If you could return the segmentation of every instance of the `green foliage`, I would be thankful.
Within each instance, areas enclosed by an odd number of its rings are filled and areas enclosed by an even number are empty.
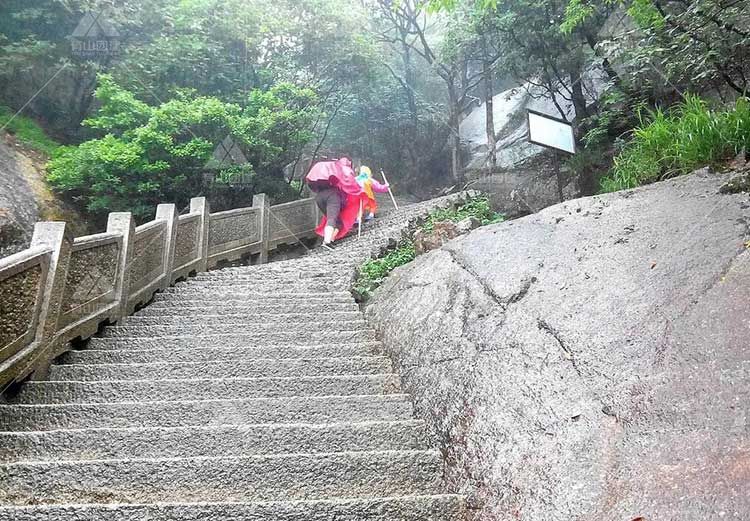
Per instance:
[[[45,154],[51,156],[60,145],[49,137],[39,125],[32,119],[21,115],[17,115],[9,108],[4,106],[0,106],[0,128],[15,136],[19,142],[32,149]]]
[[[110,76],[102,75],[96,94],[101,104],[99,111],[83,123],[105,135],[77,146],[63,147],[48,165],[48,179],[55,188],[70,195],[96,217],[111,211],[132,211],[140,220],[149,217],[158,203],[170,200],[184,206],[190,197],[202,193],[204,168],[217,145],[229,134],[245,153],[248,163],[238,170],[235,165],[217,173],[219,185],[230,185],[242,173],[242,184],[235,190],[241,190],[243,200],[249,200],[254,192],[266,191],[272,197],[288,200],[290,189],[283,179],[283,167],[311,137],[311,129],[318,115],[317,98],[312,91],[281,83],[267,91],[251,91],[245,108],[210,97],[185,95],[154,107],[139,101],[129,92],[116,84]]]
[[[645,29],[649,28],[654,29],[664,29],[665,25],[665,19],[654,4],[653,0],[632,0],[627,12],[636,23],[640,27]]]
[[[595,14],[595,6],[584,0],[570,0],[565,10],[565,15],[563,23],[561,25],[562,32],[566,34],[571,34],[572,32]]]
[[[655,5],[653,0],[600,0],[596,2],[585,0],[569,0],[561,28],[564,33],[571,33],[591,20],[602,7],[610,7],[616,5],[627,5],[627,12],[640,28],[664,28],[664,18],[659,12]]]
[[[396,268],[412,261],[416,256],[414,243],[410,240],[405,240],[381,258],[369,260],[360,267],[357,279],[354,285],[354,292],[364,299],[368,298],[375,289],[380,286],[389,273]],[[468,200],[459,207],[433,210],[419,227],[423,231],[433,231],[435,223],[448,221],[457,222],[470,217],[476,218],[484,225],[502,222],[506,217],[493,211],[486,196],[477,196]]]
[[[424,0],[430,12],[435,13],[443,11],[453,11],[460,5],[460,0]],[[497,8],[498,2],[500,0],[473,0],[475,8],[482,10],[493,10]]]
[[[287,185],[281,172],[289,164],[306,165],[309,158],[347,154],[384,169],[400,186],[421,194],[443,185],[452,166],[448,148],[455,147],[459,117],[490,92],[515,85],[533,85],[532,96],[572,101],[577,111],[576,134],[587,157],[578,160],[581,170],[601,169],[595,157],[612,157],[620,135],[639,124],[636,112],[673,104],[680,92],[699,92],[725,100],[750,93],[750,11],[748,1],[584,0],[298,0],[86,0],[4,0],[0,28],[0,96],[3,104],[18,109],[35,96],[23,113],[41,122],[66,144],[85,142],[83,148],[64,148],[50,170],[59,187],[100,215],[110,203],[121,210],[130,197],[144,211],[165,197],[179,201],[201,189],[201,162],[224,133],[237,138],[250,163],[242,172],[224,171],[216,184],[224,200],[243,201],[262,185],[284,200],[300,188]],[[71,53],[70,36],[85,12],[107,9],[106,18],[122,35],[121,55],[99,59],[80,58]],[[591,104],[591,63],[599,63],[610,79],[607,97]],[[617,8],[626,11],[637,30],[612,30],[610,14]],[[8,127],[33,147],[53,153],[54,143],[44,143],[41,135]]]
[[[494,224],[505,220],[505,216],[492,210],[489,200],[486,196],[478,196],[470,199],[460,206],[455,208],[438,209],[430,213],[421,227],[424,231],[432,231],[434,227],[435,223],[448,221],[451,222],[458,222],[468,218],[474,218],[480,221],[482,225]]]
[[[616,56],[624,73],[622,75],[633,91],[648,93],[657,100],[665,100],[670,93],[683,91],[702,92],[714,89],[721,94],[728,90],[744,96],[750,91],[750,71],[746,57],[750,51],[750,11],[747,0],[726,3],[719,0],[697,0],[674,2],[662,0],[569,0],[562,26],[563,32],[584,31],[597,26],[596,18],[602,12],[615,6],[623,6],[639,31],[622,31],[607,43],[609,56]]]
[[[673,176],[688,173],[703,166],[716,165],[742,150],[750,147],[750,101],[741,97],[733,107],[725,110],[713,110],[700,97],[689,95],[684,102],[667,113],[661,110],[649,112],[647,118],[643,118],[641,126],[633,131],[633,137],[619,156],[615,158],[615,164],[610,174],[601,181],[601,192],[608,192],[630,188]]]
[[[357,280],[354,285],[354,291],[359,295],[364,298],[368,297],[376,288],[380,286],[389,273],[398,267],[406,264],[412,261],[416,256],[414,244],[412,241],[404,241],[396,249],[392,250],[382,257],[378,259],[373,259],[366,262],[360,267]]]

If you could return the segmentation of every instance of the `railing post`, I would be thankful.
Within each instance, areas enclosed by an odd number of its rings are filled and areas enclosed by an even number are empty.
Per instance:
[[[133,257],[133,246],[135,234],[135,222],[130,212],[116,212],[108,215],[107,233],[116,233],[122,235],[122,247],[118,261],[117,273],[115,283],[115,301],[119,303],[118,309],[116,315],[118,321],[127,315],[127,303],[129,295],[129,277],[130,267]]]
[[[31,242],[31,247],[45,246],[52,249],[49,265],[37,327],[36,337],[39,347],[39,353],[34,355],[21,376],[24,377],[33,372],[33,378],[45,378],[53,358],[57,355],[56,336],[71,255],[72,241],[66,222],[41,222],[36,224]]]
[[[201,260],[196,270],[198,272],[203,272],[207,271],[209,236],[210,210],[208,200],[204,197],[191,198],[190,205],[190,214],[200,213],[199,227],[198,250],[201,254]]]
[[[266,194],[258,194],[253,196],[253,207],[260,209],[260,226],[261,248],[259,259],[259,264],[264,264],[268,262],[268,254],[271,228],[270,223],[271,216],[270,209],[270,203]]]
[[[156,216],[156,220],[166,220],[165,240],[163,261],[164,271],[164,277],[163,282],[159,285],[162,291],[170,286],[172,273],[174,268],[174,264],[175,246],[177,230],[177,222],[178,214],[175,204],[161,204],[157,206]]]

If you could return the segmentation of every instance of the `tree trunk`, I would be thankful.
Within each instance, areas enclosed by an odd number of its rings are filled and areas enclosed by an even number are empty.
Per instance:
[[[494,119],[494,110],[493,103],[494,89],[492,72],[487,54],[486,45],[484,41],[483,77],[486,111],[486,128],[488,152],[487,164],[488,170],[487,174],[491,174],[495,167],[497,162],[496,141]]]
[[[570,76],[572,96],[572,102],[575,109],[576,117],[576,129],[580,128],[582,120],[588,117],[587,104],[585,94],[583,90],[583,79],[579,71],[572,72]]]
[[[460,154],[460,107],[454,85],[449,85],[449,121],[450,137],[451,159],[451,176],[458,186],[463,184],[463,175],[462,164]]]
[[[402,58],[404,66],[404,78],[406,85],[405,91],[409,108],[411,122],[414,128],[413,131],[416,135],[418,124],[418,111],[414,92],[415,86],[415,74],[411,56],[411,50],[405,39],[402,42]]]

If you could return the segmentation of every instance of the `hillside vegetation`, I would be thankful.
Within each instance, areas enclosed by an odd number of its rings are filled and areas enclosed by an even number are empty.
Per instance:
[[[4,119],[19,108],[66,144],[50,167],[50,180],[94,220],[110,211],[131,209],[146,219],[155,202],[170,199],[182,205],[190,195],[206,194],[217,209],[245,203],[262,190],[276,201],[290,200],[301,192],[300,178],[314,160],[346,154],[387,171],[396,188],[425,196],[444,188],[463,186],[468,159],[459,127],[464,116],[484,103],[486,110],[486,173],[496,171],[503,123],[494,121],[492,98],[510,88],[525,89],[534,97],[546,99],[552,115],[572,121],[580,152],[567,163],[583,195],[630,187],[682,173],[702,164],[718,165],[745,145],[747,96],[750,88],[750,0],[566,0],[366,0],[358,3],[345,0],[149,0],[72,2],[11,0],[4,4],[0,27],[0,102]],[[23,118],[15,118],[7,127],[29,146],[54,156],[56,147]],[[94,13],[109,45],[81,53],[76,28]],[[245,158],[238,164],[206,166],[214,151],[229,136]]]

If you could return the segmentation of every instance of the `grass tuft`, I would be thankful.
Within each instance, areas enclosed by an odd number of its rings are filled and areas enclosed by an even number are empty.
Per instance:
[[[394,269],[410,262],[416,258],[414,242],[410,239],[403,241],[394,249],[377,259],[372,259],[362,264],[358,271],[358,275],[353,290],[362,300],[366,300]],[[460,206],[432,211],[418,228],[428,232],[433,230],[436,223],[448,221],[457,222],[472,217],[478,219],[482,225],[494,224],[505,220],[504,215],[494,212],[486,196],[478,196],[469,199]]]
[[[50,138],[39,125],[33,119],[20,115],[14,117],[15,113],[12,109],[0,105],[0,128],[15,136],[20,143],[32,149],[50,156],[59,148],[60,144]]]
[[[492,210],[489,200],[486,196],[480,195],[469,199],[462,205],[456,208],[437,209],[430,213],[420,228],[426,231],[432,231],[435,223],[448,221],[453,222],[459,222],[467,218],[474,218],[480,221],[482,225],[495,224],[504,220],[505,216]]]
[[[641,125],[633,131],[632,139],[615,159],[614,166],[609,175],[600,180],[601,192],[611,192],[631,188],[691,172],[704,166],[716,166],[737,154],[742,150],[750,148],[750,101],[744,98],[739,99],[733,107],[725,110],[712,110],[705,101],[696,96],[690,95],[683,102],[668,113],[658,110],[650,112],[646,118],[641,118]]]

